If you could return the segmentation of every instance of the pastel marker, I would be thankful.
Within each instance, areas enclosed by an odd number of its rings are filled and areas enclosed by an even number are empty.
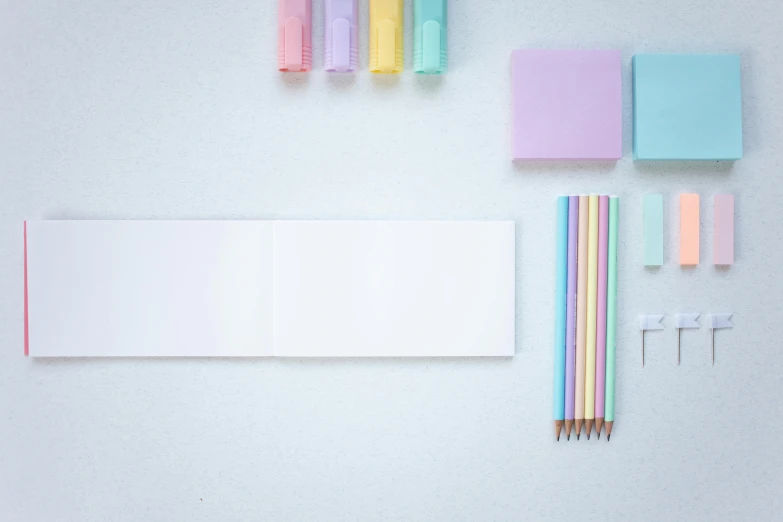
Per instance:
[[[413,8],[414,14],[414,72],[424,74],[441,74],[447,71],[447,0],[414,0]]]
[[[283,72],[306,72],[311,70],[312,64],[312,0],[279,0],[278,17],[278,69]]]
[[[370,30],[369,39],[370,61],[370,71],[374,73],[389,74],[395,74],[403,71],[404,57],[403,31],[404,19],[403,0],[370,0],[369,4],[370,12]]]
[[[358,67],[358,0],[325,0],[324,39],[324,64],[327,72],[354,72]]]

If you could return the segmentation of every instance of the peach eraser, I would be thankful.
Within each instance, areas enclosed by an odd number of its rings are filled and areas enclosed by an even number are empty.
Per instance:
[[[699,194],[680,194],[680,265],[685,266],[699,265]]]

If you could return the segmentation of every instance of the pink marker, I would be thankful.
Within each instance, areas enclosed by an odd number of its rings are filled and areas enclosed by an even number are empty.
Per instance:
[[[278,69],[283,72],[308,72],[312,66],[312,0],[279,0],[278,21],[279,28],[278,43]]]
[[[329,72],[354,72],[358,67],[358,0],[325,0],[324,52],[324,59],[325,69]]]

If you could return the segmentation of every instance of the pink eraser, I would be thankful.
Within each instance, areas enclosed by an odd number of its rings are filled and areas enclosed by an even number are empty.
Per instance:
[[[312,65],[312,36],[311,32],[312,20],[312,0],[279,0],[278,19],[279,30],[278,35],[278,70],[285,72],[305,72],[310,70]]]
[[[564,160],[587,159],[618,160],[622,155],[622,96],[621,53],[617,50],[514,50],[512,54],[513,136],[513,158],[525,160]]]
[[[327,72],[352,72],[358,68],[358,0],[325,0],[324,41],[324,64]]]
[[[715,195],[714,214],[714,265],[731,265],[734,261],[734,196],[730,194],[719,194]]]

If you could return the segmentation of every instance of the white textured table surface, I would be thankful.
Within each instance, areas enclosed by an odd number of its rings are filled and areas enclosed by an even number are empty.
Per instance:
[[[276,3],[272,0],[115,0],[31,0],[2,2],[0,19],[0,519],[9,521],[266,520],[771,520],[780,515],[783,480],[783,358],[781,352],[783,225],[780,215],[783,126],[783,67],[780,31],[783,13],[779,0],[592,0],[451,2],[450,71],[445,77],[372,77],[367,71],[367,8],[362,0],[361,72],[352,77],[329,76],[322,70],[321,0],[316,0],[315,71],[304,78],[276,73]],[[517,356],[504,360],[31,360],[22,356],[22,220],[28,218],[514,219],[517,223]],[[621,195],[617,419],[613,441],[553,442],[551,400],[555,195],[585,191]],[[613,164],[510,164],[510,52],[518,47],[621,48],[624,62],[625,158]],[[732,164],[634,164],[630,158],[630,59],[635,52],[737,52],[742,54],[745,158]],[[647,335],[647,367],[641,369],[637,314],[735,311],[735,329],[717,333],[715,368],[709,366],[709,329],[683,332],[683,366],[676,367],[676,335],[669,315],[666,330]],[[702,194],[702,265],[688,271],[676,265],[676,195],[685,190]],[[737,263],[727,271],[712,267],[712,195],[723,190],[737,195]],[[654,272],[642,268],[641,196],[654,191],[665,194],[667,242],[664,267]],[[411,64],[411,18],[407,18],[406,65]]]

